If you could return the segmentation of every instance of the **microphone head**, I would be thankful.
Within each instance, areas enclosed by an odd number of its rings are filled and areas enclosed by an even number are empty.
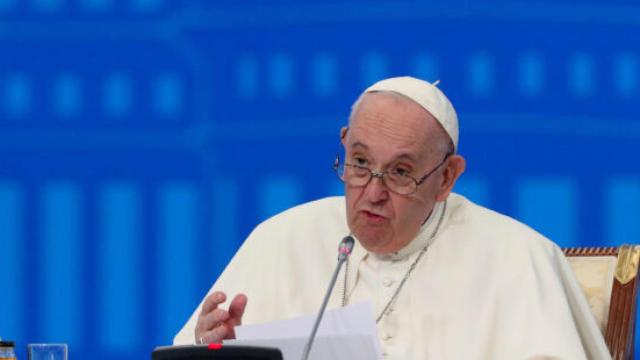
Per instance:
[[[340,243],[339,248],[339,255],[338,260],[343,260],[347,258],[351,253],[355,243],[355,241],[352,236],[349,235],[342,239]]]

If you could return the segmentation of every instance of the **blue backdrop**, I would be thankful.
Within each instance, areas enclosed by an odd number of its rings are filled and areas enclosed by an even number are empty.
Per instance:
[[[528,223],[563,246],[612,245],[640,241],[640,163],[635,160],[640,132],[640,7],[635,0],[526,1],[324,1],[50,0],[0,0],[0,336],[17,340],[22,359],[27,342],[67,342],[73,359],[146,359],[154,345],[168,344],[250,230],[263,219],[289,206],[342,191],[329,166],[338,147],[338,128],[346,122],[350,105],[364,87],[383,77],[412,74],[431,81],[438,80],[458,110],[461,124],[460,152],[468,159],[468,168],[456,190],[479,202]]]

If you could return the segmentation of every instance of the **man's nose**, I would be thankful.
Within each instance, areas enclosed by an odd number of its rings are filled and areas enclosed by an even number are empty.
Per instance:
[[[387,200],[389,196],[389,191],[384,182],[383,177],[374,175],[366,186],[365,189],[365,196],[370,202],[375,203],[382,201]]]

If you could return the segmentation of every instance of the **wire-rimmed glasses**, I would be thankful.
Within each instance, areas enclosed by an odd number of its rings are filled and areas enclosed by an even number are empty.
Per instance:
[[[448,152],[441,162],[419,179],[417,179],[408,174],[402,173],[394,170],[390,170],[378,172],[373,171],[367,167],[345,162],[341,159],[340,153],[336,154],[333,165],[333,169],[341,180],[345,183],[352,186],[361,187],[365,186],[370,182],[373,177],[379,178],[388,189],[393,192],[400,195],[409,195],[416,192],[418,187],[431,175],[444,164],[449,157],[454,153]]]

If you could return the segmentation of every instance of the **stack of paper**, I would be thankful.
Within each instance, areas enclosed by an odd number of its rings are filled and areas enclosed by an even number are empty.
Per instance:
[[[380,358],[380,346],[378,341],[376,327],[373,317],[373,308],[371,302],[365,302],[333,310],[329,310],[325,313],[317,333],[310,355],[310,359],[315,360],[329,359],[334,360],[355,360],[364,359],[368,360]],[[300,359],[309,336],[315,319],[315,315],[248,326],[242,326],[235,328],[237,340],[225,340],[223,344],[234,345],[243,345],[273,347],[280,349],[285,360],[296,360]]]

